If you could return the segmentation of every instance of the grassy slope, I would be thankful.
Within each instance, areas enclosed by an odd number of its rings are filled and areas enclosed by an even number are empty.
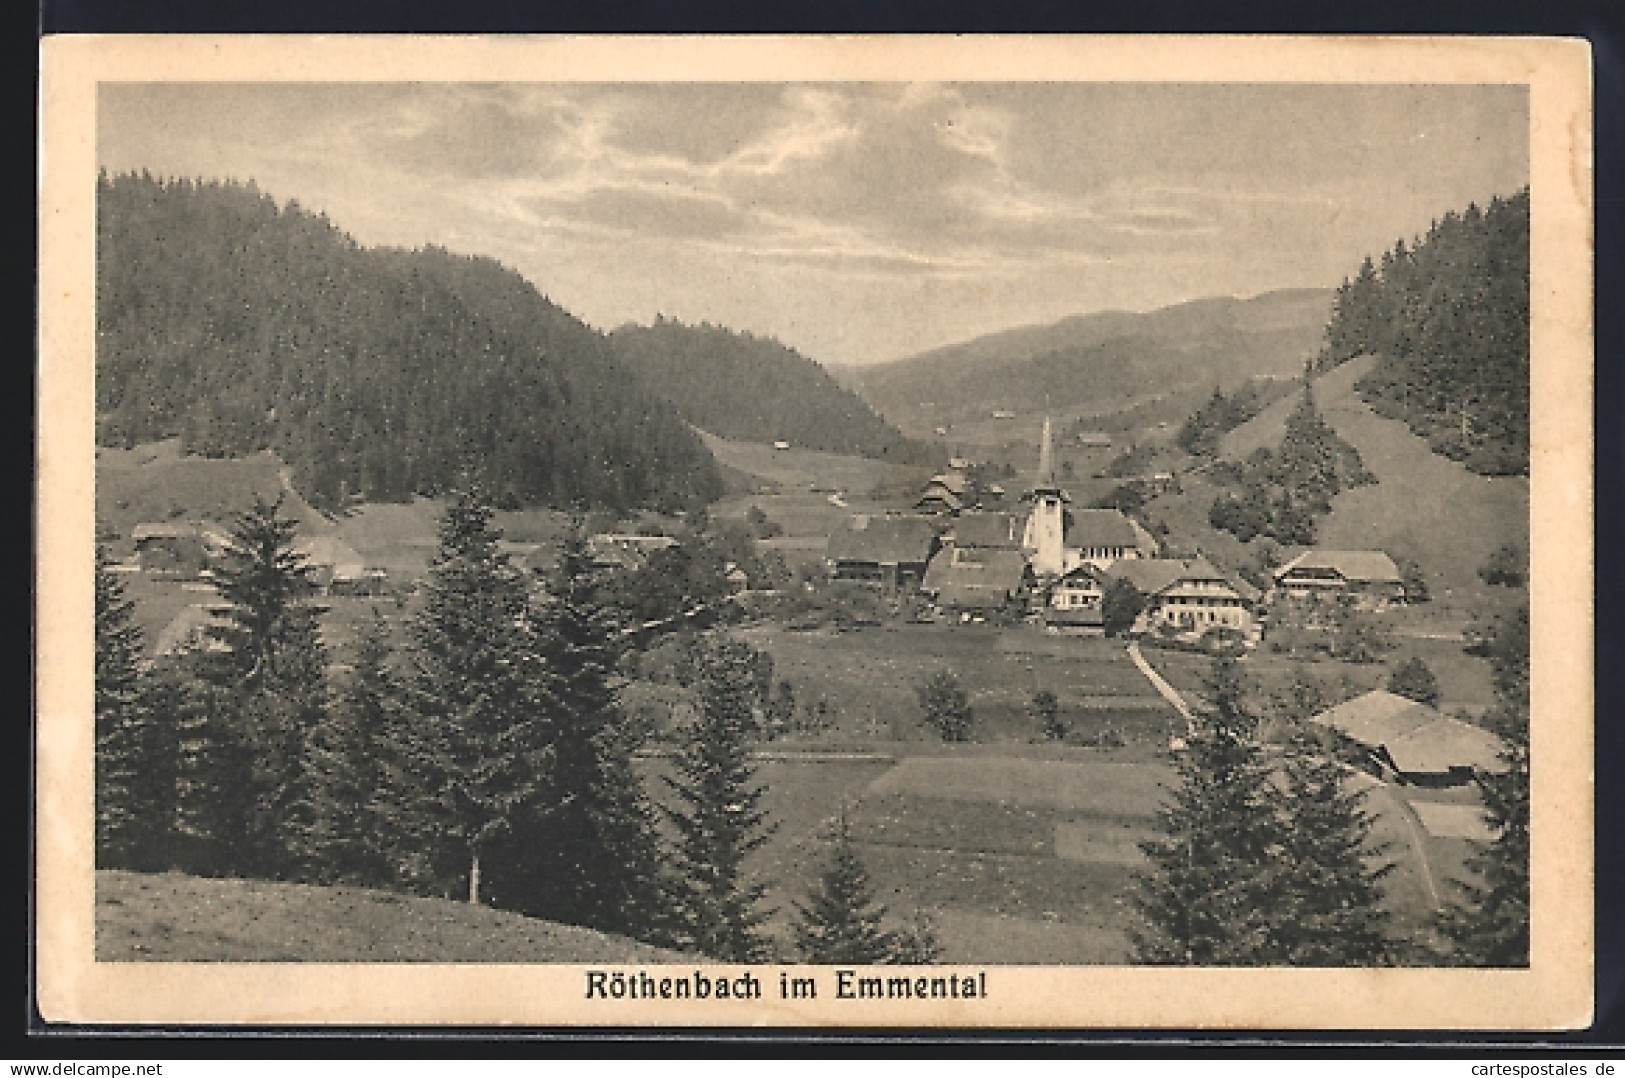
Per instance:
[[[1316,402],[1328,422],[1361,453],[1367,467],[1378,477],[1378,484],[1342,493],[1334,501],[1332,514],[1321,522],[1318,546],[1329,549],[1383,549],[1395,557],[1416,560],[1424,569],[1437,602],[1467,610],[1483,610],[1502,604],[1508,597],[1504,589],[1487,589],[1476,574],[1494,550],[1508,541],[1526,546],[1528,537],[1528,481],[1521,477],[1476,476],[1461,465],[1431,452],[1404,424],[1375,416],[1353,388],[1354,382],[1369,369],[1369,358],[1344,364],[1316,381]],[[1224,455],[1240,458],[1259,445],[1277,445],[1297,396],[1291,394],[1225,437]]]
[[[283,515],[297,519],[303,534],[332,534],[333,524],[296,494],[284,490],[279,475],[280,462],[270,451],[235,459],[210,459],[180,455],[178,439],[125,449],[98,448],[96,508],[98,526],[110,528],[125,538],[136,524],[168,522],[174,520],[227,522],[237,513],[249,508],[256,494],[270,500],[283,495]]]
[[[500,963],[672,961],[679,956],[628,939],[444,899],[424,899],[353,887],[322,887],[239,879],[205,879],[181,875],[102,871],[97,873],[97,961],[174,961],[467,962]]]
[[[928,475],[929,469],[912,469],[867,458],[800,448],[777,450],[768,444],[729,440],[700,431],[703,442],[721,465],[756,478],[761,484],[803,489],[816,485],[823,489],[865,494],[882,482],[891,480],[901,473],[918,472],[922,482]]]

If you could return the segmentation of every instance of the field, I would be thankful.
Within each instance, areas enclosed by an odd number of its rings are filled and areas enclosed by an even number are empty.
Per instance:
[[[485,963],[654,962],[678,960],[678,955],[623,938],[444,899],[419,898],[360,888],[311,886],[244,879],[204,879],[172,873],[157,874],[99,871],[96,877],[96,961],[385,962],[476,962]]]
[[[922,485],[930,470],[896,465],[882,461],[801,448],[779,450],[768,444],[728,440],[700,431],[700,436],[720,464],[752,479],[758,484],[805,491],[815,487],[822,492],[844,492],[865,495],[882,485],[896,482],[903,478],[917,479]]]

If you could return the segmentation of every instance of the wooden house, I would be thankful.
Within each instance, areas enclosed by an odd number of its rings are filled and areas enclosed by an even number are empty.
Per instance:
[[[1348,595],[1362,609],[1381,610],[1404,600],[1404,587],[1398,568],[1390,557],[1382,551],[1336,551],[1308,550],[1274,571],[1275,595],[1290,599],[1334,598]]]
[[[831,535],[826,550],[826,559],[831,579],[838,581],[871,584],[894,590],[918,587],[924,577],[929,563],[938,546],[936,529],[930,520],[920,517],[898,516],[875,516],[859,514]]]
[[[1506,743],[1485,729],[1443,714],[1430,706],[1384,690],[1375,690],[1314,715],[1312,721],[1331,730],[1364,753],[1372,769],[1386,780],[1421,786],[1462,786],[1471,780],[1475,772],[1502,773],[1507,767],[1501,755]]]
[[[1129,558],[1114,563],[1105,571],[1108,577],[1127,579],[1144,597],[1144,606],[1134,627],[1137,632],[1171,631],[1194,639],[1215,628],[1231,629],[1256,640],[1257,630],[1254,612],[1260,591],[1233,574],[1220,570],[1203,556],[1192,559]]]

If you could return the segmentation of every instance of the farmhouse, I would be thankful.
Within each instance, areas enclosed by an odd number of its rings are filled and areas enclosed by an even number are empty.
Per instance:
[[[1020,548],[1021,524],[1017,517],[1012,514],[993,512],[964,513],[954,521],[952,528],[944,535],[944,542],[963,548],[979,548],[1016,550]]]
[[[336,594],[378,594],[383,581],[382,571],[369,569],[355,549],[342,539],[335,536],[316,536],[300,539],[294,544],[293,551],[302,556],[311,571],[310,578],[318,589]]]
[[[1334,731],[1359,749],[1376,771],[1389,780],[1412,785],[1445,786],[1466,784],[1477,771],[1493,773],[1505,772],[1506,765],[1500,756],[1506,745],[1498,737],[1481,728],[1444,715],[1429,706],[1383,690],[1375,690],[1312,716],[1312,721]]]
[[[1081,631],[1102,630],[1104,624],[1102,603],[1107,576],[1101,569],[1088,562],[1082,562],[1056,580],[1050,589],[1043,613],[1046,625],[1066,629]]]
[[[1159,548],[1156,540],[1139,524],[1115,509],[1081,509],[1068,514],[1066,539],[1068,550],[1077,552],[1078,559],[1100,568],[1125,559],[1155,558]]]
[[[1324,597],[1350,596],[1363,609],[1381,610],[1404,599],[1404,588],[1398,568],[1389,556],[1381,551],[1332,551],[1310,550],[1299,555],[1275,571],[1275,590],[1279,596],[1296,599]]]
[[[830,536],[826,556],[832,580],[876,584],[889,589],[911,588],[920,584],[938,544],[936,531],[931,521],[920,517],[888,516],[882,517],[859,514]]]
[[[916,509],[922,513],[942,515],[955,515],[961,511],[968,492],[968,483],[965,475],[955,472],[948,472],[932,476],[925,491],[916,504]]]
[[[614,533],[600,533],[589,537],[587,544],[589,552],[598,568],[635,569],[641,567],[650,554],[656,551],[676,546],[677,540],[669,536]]]
[[[1215,627],[1225,627],[1255,637],[1257,632],[1253,611],[1260,592],[1243,580],[1212,565],[1204,556],[1191,559],[1130,558],[1113,563],[1105,573],[1112,578],[1126,579],[1144,596],[1145,605],[1133,629],[1141,633],[1166,628],[1196,637]]]
[[[227,544],[226,538],[214,528],[193,524],[145,523],[134,526],[131,535],[142,571],[188,576],[198,575],[207,567],[211,559],[219,554]]]
[[[1009,608],[1024,591],[1028,583],[1027,559],[1019,549],[992,547],[964,547],[953,545],[944,547],[932,558],[921,587],[943,608],[967,611],[989,611]]]
[[[210,604],[191,604],[179,611],[158,634],[153,649],[154,656],[158,658],[179,656],[195,650],[224,651],[227,645],[214,635],[214,631],[228,624],[224,616],[231,608],[229,604],[214,603]]]

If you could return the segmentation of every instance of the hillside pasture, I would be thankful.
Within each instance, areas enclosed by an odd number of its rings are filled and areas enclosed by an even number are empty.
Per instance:
[[[422,898],[356,887],[324,887],[246,879],[205,879],[173,873],[149,874],[104,870],[96,873],[96,961],[103,962],[146,961],[179,962],[446,962],[491,963],[672,962],[684,956],[620,937],[441,898]]]
[[[256,496],[272,501],[282,496],[282,515],[298,520],[302,535],[334,534],[334,523],[310,506],[297,493],[284,487],[280,474],[282,463],[268,451],[241,458],[214,459],[181,454],[178,438],[128,449],[98,448],[96,455],[96,519],[98,530],[126,538],[137,523],[204,522],[227,524],[238,514],[250,508]]]
[[[768,444],[728,440],[700,431],[700,436],[719,464],[755,478],[761,485],[807,491],[816,486],[821,492],[838,491],[867,494],[881,484],[896,481],[900,475],[917,476],[921,486],[929,476],[929,469],[894,464],[884,461],[795,447],[779,450]]]
[[[1435,453],[1402,423],[1377,416],[1359,396],[1353,384],[1371,368],[1373,356],[1349,361],[1314,380],[1317,407],[1336,432],[1357,449],[1378,483],[1341,493],[1333,501],[1333,512],[1319,523],[1317,546],[1326,549],[1382,549],[1397,559],[1409,559],[1422,566],[1433,594],[1432,615],[1457,619],[1506,604],[1510,590],[1488,587],[1477,573],[1499,546],[1510,542],[1527,550],[1529,531],[1529,491],[1526,477],[1483,477]],[[1259,445],[1277,446],[1298,395],[1290,394],[1224,437],[1222,454],[1229,459],[1241,459]]]

